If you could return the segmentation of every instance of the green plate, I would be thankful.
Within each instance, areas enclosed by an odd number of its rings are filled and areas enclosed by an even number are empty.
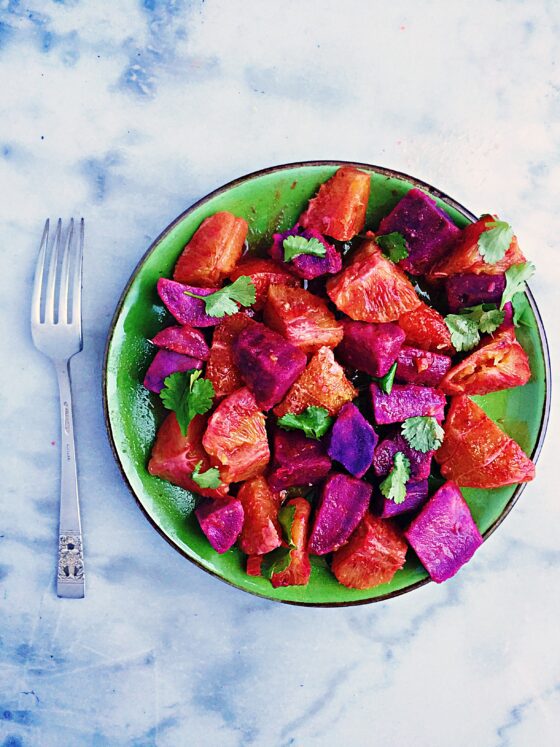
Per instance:
[[[123,475],[139,505],[155,528],[182,554],[205,570],[244,591],[279,601],[303,605],[345,605],[378,601],[412,590],[430,581],[416,558],[411,557],[390,583],[367,590],[350,590],[337,583],[322,558],[312,558],[312,574],[308,586],[273,589],[267,579],[246,576],[244,570],[244,556],[235,548],[220,556],[214,552],[200,531],[192,510],[195,502],[194,495],[150,475],[146,467],[156,430],[164,415],[159,398],[143,388],[142,381],[154,349],[147,341],[169,320],[156,292],[156,282],[160,276],[171,276],[173,267],[184,246],[204,218],[220,210],[229,211],[248,220],[250,248],[267,248],[274,232],[292,227],[311,195],[344,163],[328,161],[292,164],[271,168],[240,178],[215,191],[195,204],[171,223],[155,241],[137,266],[120,300],[111,325],[105,356],[103,393],[107,429],[114,453]],[[533,297],[528,293],[534,325],[518,329],[519,338],[529,357],[532,371],[531,381],[525,386],[475,398],[485,411],[536,460],[544,438],[550,404],[550,376],[547,343],[541,320]],[[460,228],[476,219],[469,211],[436,189],[407,175],[370,165],[352,164],[371,174],[372,186],[366,226],[375,230],[379,221],[411,187],[416,186],[430,193]],[[490,490],[468,489],[462,490],[481,531],[486,538],[503,520],[523,490],[523,485]]]

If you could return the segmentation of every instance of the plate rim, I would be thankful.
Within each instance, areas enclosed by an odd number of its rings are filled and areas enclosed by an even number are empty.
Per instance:
[[[286,163],[255,170],[232,180],[211,191],[193,203],[168,224],[150,244],[135,266],[120,296],[109,326],[104,350],[102,368],[102,396],[105,427],[111,450],[122,477],[142,513],[156,531],[180,554],[203,571],[234,588],[257,597],[278,603],[304,607],[322,607],[326,608],[356,606],[381,602],[409,593],[432,582],[429,576],[407,587],[389,592],[383,595],[367,599],[333,602],[310,602],[279,599],[258,591],[244,588],[203,565],[184,550],[156,523],[140,500],[126,474],[116,444],[109,411],[108,384],[108,366],[110,350],[118,320],[131,287],[148,257],[152,254],[163,239],[181,222],[199,207],[232,188],[248,181],[265,175],[295,168],[332,166],[337,167],[351,166],[366,169],[390,178],[405,180],[442,200],[472,222],[477,220],[476,215],[440,189],[418,178],[397,170],[368,163],[342,160],[313,160]],[[551,408],[551,369],[549,345],[543,321],[535,299],[528,285],[526,293],[537,323],[537,328],[543,352],[545,399],[537,441],[530,457],[536,465],[543,446],[548,426]],[[508,502],[496,520],[482,535],[485,543],[507,517],[519,499],[528,483],[519,483]]]

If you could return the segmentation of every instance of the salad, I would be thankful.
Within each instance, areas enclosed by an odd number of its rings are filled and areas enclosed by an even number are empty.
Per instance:
[[[246,557],[246,574],[266,577],[274,587],[308,584],[312,569],[309,555],[324,556],[340,585],[362,590],[389,582],[413,551],[436,583],[450,578],[470,559],[483,540],[460,488],[495,488],[532,480],[536,469],[526,454],[470,397],[526,384],[531,376],[528,358],[516,335],[516,327],[526,323],[525,283],[535,269],[525,258],[510,225],[488,213],[461,231],[427,193],[411,188],[377,226],[366,226],[366,210],[370,197],[370,175],[353,167],[342,167],[320,187],[291,229],[274,235],[265,257],[247,248],[247,221],[226,211],[206,217],[185,247],[170,278],[159,278],[158,295],[174,321],[150,340],[157,350],[143,381],[168,412],[156,435],[148,466],[149,473],[200,495],[195,512],[200,528],[216,553],[227,553],[235,544]]]

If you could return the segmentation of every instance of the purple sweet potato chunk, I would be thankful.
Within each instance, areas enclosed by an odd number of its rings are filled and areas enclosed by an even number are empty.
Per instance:
[[[373,324],[356,321],[343,321],[344,335],[343,339],[336,349],[337,356],[345,364],[375,377],[385,376],[397,358],[398,353],[405,338],[405,333],[397,323],[391,323]]]
[[[268,482],[273,491],[280,491],[290,487],[312,485],[321,481],[328,473],[331,467],[331,460],[327,455],[321,442],[313,439],[307,438],[303,433],[295,431],[285,431],[278,429],[273,433],[273,455],[272,470],[268,477]]]
[[[208,296],[219,288],[197,288],[179,283],[166,278],[159,278],[157,285],[157,290],[161,299],[168,310],[180,324],[187,324],[193,327],[207,327],[219,324],[220,318],[209,316],[205,312],[204,300],[185,295],[184,291],[189,291],[199,295]]]
[[[258,405],[264,410],[268,410],[282,400],[290,387],[306,367],[307,359],[305,354],[277,333],[260,323],[254,323],[242,330],[233,344],[233,358],[242,378],[254,395]]]
[[[399,352],[397,360],[397,367],[395,376],[396,380],[401,382],[425,386],[437,387],[451,366],[451,358],[445,355],[419,349],[409,346],[403,346]]]
[[[390,435],[382,440],[377,446],[374,453],[373,464],[374,473],[379,477],[384,477],[389,474],[394,465],[394,456],[399,451],[403,453],[410,463],[410,482],[416,482],[426,479],[430,473],[432,456],[434,452],[430,451],[425,453],[412,449],[408,443],[398,431],[393,431]]]
[[[375,422],[380,425],[402,422],[408,418],[419,416],[433,416],[439,421],[443,420],[446,401],[445,395],[441,392],[434,388],[409,384],[405,385],[394,385],[390,395],[384,394],[375,382],[371,387]]]
[[[506,285],[505,274],[491,275],[461,273],[447,278],[445,282],[445,291],[450,312],[454,313],[462,309],[485,303],[494,303],[499,304]]]
[[[329,436],[328,451],[329,456],[343,465],[347,471],[356,477],[362,477],[371,465],[375,447],[379,438],[370,424],[363,416],[355,405],[347,402],[341,409]]]
[[[410,255],[399,263],[402,268],[408,272],[415,275],[424,274],[436,260],[440,258],[460,236],[460,230],[451,220],[445,212],[438,207],[433,199],[420,190],[413,188],[397,204],[394,209],[381,221],[377,235],[399,232],[406,239]]]
[[[483,539],[473,519],[469,509],[456,483],[448,481],[433,495],[410,525],[405,534],[410,544],[433,580],[440,583],[451,577],[467,562],[482,543]]]
[[[367,511],[372,491],[371,485],[353,477],[338,473],[332,473],[325,483],[316,509],[315,518],[308,545],[309,552],[318,555],[323,555],[336,550],[345,544]]]
[[[342,260],[341,256],[334,246],[327,241],[320,233],[313,229],[301,229],[298,225],[282,234],[273,234],[273,243],[269,251],[270,256],[283,265],[292,273],[302,278],[310,280],[325,274],[334,274],[340,271],[342,267]],[[326,253],[324,257],[319,257],[311,255],[300,255],[286,263],[284,259],[283,240],[291,235],[300,235],[308,239],[314,238],[321,242],[326,248]]]
[[[386,498],[380,493],[375,498],[375,513],[381,518],[388,518],[415,510],[427,501],[428,493],[428,480],[422,480],[418,482],[409,482],[406,486],[406,495],[405,499],[402,503],[398,504],[391,500]]]
[[[144,386],[149,390],[158,394],[163,388],[165,379],[173,373],[202,368],[202,361],[185,355],[168,350],[160,349],[156,354],[146,373],[144,380]]]
[[[224,553],[231,548],[237,539],[243,526],[244,514],[242,503],[236,499],[205,500],[196,508],[195,513],[201,528],[214,550],[220,554]]]
[[[187,325],[179,326],[175,325],[166,328],[157,333],[151,341],[155,346],[193,357],[204,361],[208,359],[209,349],[204,337],[201,332]]]

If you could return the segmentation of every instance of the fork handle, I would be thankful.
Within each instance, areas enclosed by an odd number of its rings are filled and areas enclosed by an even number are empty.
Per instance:
[[[84,569],[82,539],[78,490],[76,454],[73,423],[71,383],[68,360],[55,362],[59,388],[61,420],[61,484],[57,581],[57,596],[68,598],[84,598]]]

